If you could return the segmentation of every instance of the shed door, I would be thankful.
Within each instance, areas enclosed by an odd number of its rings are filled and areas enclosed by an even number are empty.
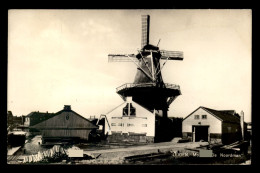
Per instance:
[[[208,141],[208,130],[209,126],[197,126],[193,127],[195,128],[195,142],[197,142],[201,140]]]

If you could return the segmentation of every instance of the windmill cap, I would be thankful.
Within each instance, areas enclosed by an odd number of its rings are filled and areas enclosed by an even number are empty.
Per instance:
[[[143,49],[144,51],[144,49],[149,50],[157,50],[158,52],[159,48],[159,47],[149,44],[148,44],[144,46]]]

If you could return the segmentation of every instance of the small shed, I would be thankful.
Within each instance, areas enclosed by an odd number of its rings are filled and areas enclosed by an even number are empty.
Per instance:
[[[204,107],[201,106],[194,111],[183,119],[182,126],[182,132],[183,138],[190,138],[193,142],[202,141],[200,140],[211,142],[219,142],[223,144],[229,144],[237,141],[242,139],[241,121],[243,121],[237,113],[233,110],[216,110]]]
[[[62,140],[71,139],[88,140],[89,138],[89,133],[93,130],[97,129],[98,127],[82,116],[72,110],[70,105],[65,105],[63,110],[60,111],[54,114],[54,116],[31,127],[40,130],[44,141],[51,140]]]

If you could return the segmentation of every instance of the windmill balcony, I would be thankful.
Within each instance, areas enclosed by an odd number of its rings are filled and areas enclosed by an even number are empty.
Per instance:
[[[117,89],[116,87],[116,92],[117,92],[127,89],[131,88],[144,87],[156,87],[156,83],[145,83],[137,84],[131,83],[127,83],[125,84],[124,84],[120,86]],[[163,84],[165,84],[165,88],[170,89],[180,90],[180,86],[178,85],[166,83]]]

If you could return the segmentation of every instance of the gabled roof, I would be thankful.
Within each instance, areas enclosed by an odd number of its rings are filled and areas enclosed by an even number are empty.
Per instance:
[[[126,103],[126,101],[122,103],[108,112],[104,115],[106,115],[112,112],[121,106]]]
[[[235,110],[219,110],[217,111],[223,112],[234,115],[236,113]]]
[[[232,109],[232,111],[228,110],[216,110],[201,106],[198,108],[182,120],[185,120],[187,118],[199,109],[201,108],[215,117],[220,120],[224,122],[236,123],[240,123],[240,118],[235,115],[233,111]]]
[[[227,122],[236,123],[240,123],[240,118],[239,118],[232,113],[233,112],[226,111],[216,110],[204,107],[200,107],[207,111],[213,114],[222,120],[222,121]]]
[[[76,112],[72,110],[64,110],[64,109],[54,114],[54,116],[59,115],[64,112],[71,112],[78,116],[79,117],[91,123],[97,128],[99,127],[94,124],[88,119],[82,116]]]
[[[31,113],[25,116],[26,117],[39,116],[43,116],[50,115],[48,116],[53,115],[55,114],[53,113],[39,112],[31,112]]]
[[[49,118],[45,120],[44,121],[46,121],[54,117],[63,113],[64,112],[70,112],[75,113],[73,114],[87,121],[94,126],[91,128],[98,128],[98,126],[94,124],[89,120],[79,114],[72,110],[63,110],[65,109],[62,110],[55,113],[53,113],[52,117]],[[36,126],[41,123],[44,122],[42,121],[38,123],[33,126]]]
[[[144,107],[136,102],[132,100],[133,101],[127,102],[129,101],[125,101],[116,107],[111,110],[104,115],[108,115],[109,114],[121,106],[127,103],[133,103],[141,107],[147,111],[153,114],[153,111],[150,110],[145,107]]]

